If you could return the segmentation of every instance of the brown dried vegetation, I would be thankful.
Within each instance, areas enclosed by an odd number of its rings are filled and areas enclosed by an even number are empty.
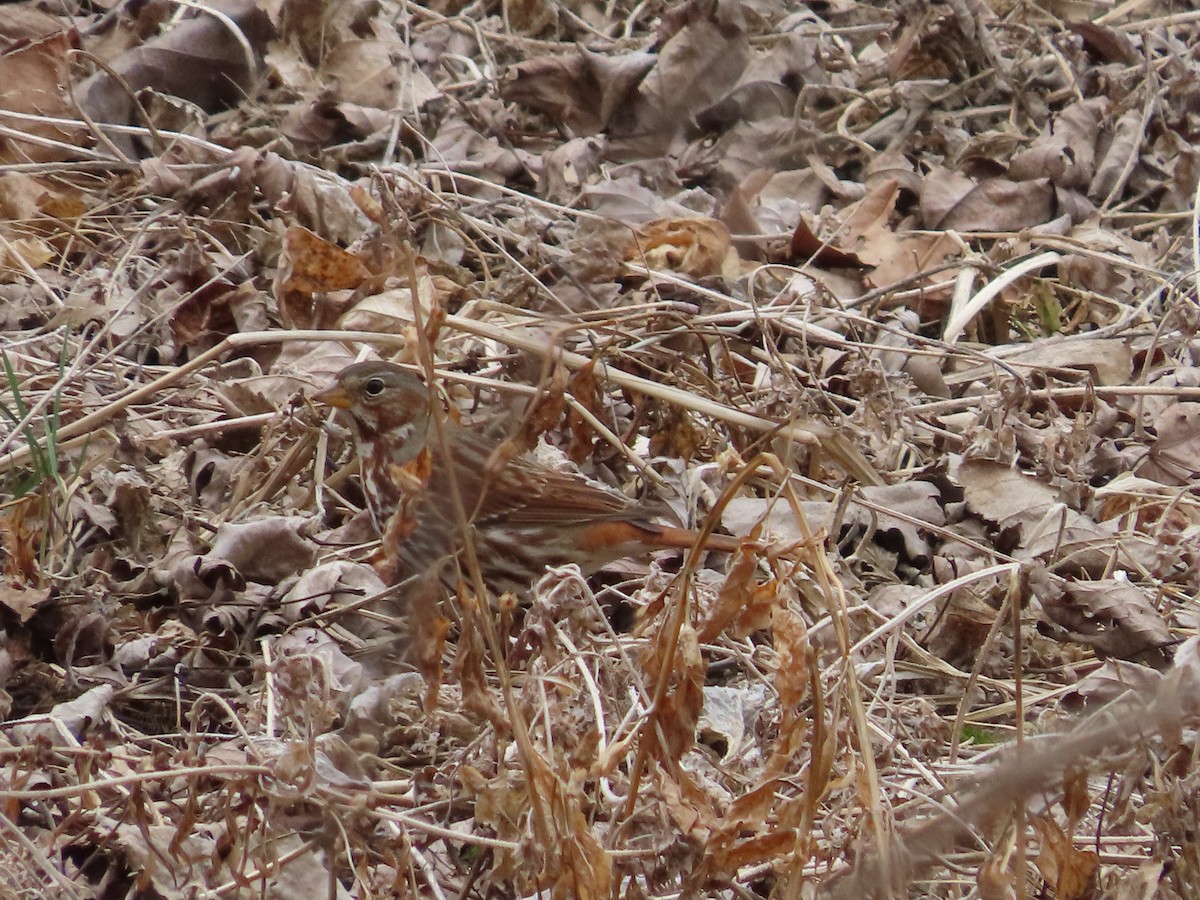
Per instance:
[[[855,2],[407,2],[400,0],[87,3],[6,3],[0,16],[0,802],[0,895],[77,898],[272,897],[1196,897],[1200,892],[1197,765],[1200,418],[1196,203],[1200,16],[1175,3]],[[386,584],[378,572],[346,431],[306,399],[349,362],[374,353],[436,373],[447,413],[670,511],[682,523],[746,537],[737,553],[627,560],[586,581],[570,567],[547,573],[527,598],[490,597],[468,565],[455,592]]]

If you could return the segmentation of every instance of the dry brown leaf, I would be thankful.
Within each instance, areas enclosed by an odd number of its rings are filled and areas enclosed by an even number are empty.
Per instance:
[[[385,110],[400,109],[414,112],[439,95],[439,91],[419,68],[413,65],[407,47],[399,41],[363,40],[344,40],[327,53],[317,71],[318,77],[332,84],[333,98],[341,104]]]
[[[0,56],[0,109],[35,116],[76,119],[76,111],[64,93],[64,85],[70,84],[69,55],[75,45],[75,37],[69,32],[57,32],[35,42],[11,49]],[[11,133],[0,137],[0,163],[5,164],[64,160],[73,157],[72,146],[84,146],[89,139],[84,127],[73,128],[44,121],[21,120],[14,130],[32,137],[60,143],[66,146],[52,146],[33,140],[23,140]]]
[[[285,234],[284,242],[285,264],[280,267],[286,273],[279,278],[286,290],[308,293],[323,292],[356,287],[370,274],[359,257],[340,248],[301,226],[290,226]]]
[[[482,600],[474,596],[464,584],[459,584],[459,605],[466,610],[465,624],[458,639],[454,661],[454,672],[461,687],[463,708],[473,715],[491,723],[500,734],[508,734],[511,726],[497,696],[490,690],[485,666],[486,656],[479,615],[491,615],[479,610],[478,605]],[[436,572],[431,572],[419,579],[412,592],[415,600],[411,601],[410,612],[414,625],[413,648],[418,670],[426,678],[427,689],[425,705],[427,711],[432,712],[442,681],[441,653],[450,624],[440,610],[439,600],[441,592]],[[395,579],[384,579],[394,584]]]
[[[646,146],[667,147],[679,127],[690,118],[726,97],[739,81],[750,59],[750,46],[741,17],[744,13],[736,3],[690,3],[684,5],[689,21],[662,43],[653,71],[640,82],[635,103],[630,104],[631,134],[641,137],[660,135],[662,140],[652,141]]]
[[[518,430],[501,445],[502,459],[494,456],[488,460],[487,467],[492,471],[497,471],[509,462],[515,455],[533,450],[542,436],[560,423],[566,408],[565,394],[570,378],[567,368],[556,360],[547,376],[540,380],[538,393],[524,409]]]
[[[123,124],[140,124],[134,98],[146,88],[190,102],[205,110],[214,110],[240,99],[250,87],[258,65],[255,56],[275,33],[267,15],[254,0],[210,0],[210,5],[224,16],[198,15],[186,17],[147,42],[128,50],[79,85],[75,92],[80,104],[95,121]],[[228,30],[231,22],[239,31],[242,41],[232,39]],[[130,144],[126,152],[134,159],[137,155]],[[250,47],[251,56],[248,60],[244,47]],[[118,136],[120,143],[129,140]]]
[[[1094,896],[1099,866],[1099,858],[1093,849],[1076,849],[1070,836],[1049,815],[1039,815],[1032,820],[1041,840],[1041,846],[1035,862],[1054,896],[1063,900],[1081,900]]]
[[[708,610],[699,635],[700,643],[710,643],[720,635],[727,634],[735,638],[741,638],[754,631],[767,628],[778,613],[780,598],[778,586],[774,579],[763,581],[757,577],[758,557],[753,547],[746,544],[735,553],[725,580],[719,591],[716,603]],[[748,535],[749,541],[757,541],[761,528],[756,526]]]
[[[1169,535],[1186,533],[1190,528],[1200,523],[1200,510],[1193,504],[1178,503],[1178,489],[1164,485],[1159,481],[1140,477],[1127,470],[1096,491],[1096,499],[1099,506],[1097,519],[1102,522],[1129,516],[1138,531],[1149,534]]]
[[[44,524],[40,520],[42,509],[42,502],[34,496],[27,496],[10,504],[7,509],[0,511],[0,547],[3,551],[3,570],[5,575],[28,585],[38,584],[42,577],[38,557],[38,548],[42,540]]]
[[[277,584],[283,579],[312,565],[316,556],[316,547],[305,535],[309,520],[296,517],[273,516],[242,523],[227,523],[220,526],[214,538],[209,556],[229,562],[245,579],[268,584]]]
[[[892,79],[897,82],[964,78],[970,70],[970,55],[975,42],[963,33],[960,25],[950,8],[940,4],[922,4],[911,8],[897,22],[898,29],[891,41],[891,50],[887,58],[887,66]]]
[[[878,179],[873,181],[863,198],[851,207],[833,237],[834,246],[817,240],[802,219],[792,237],[791,250],[797,260],[812,257],[818,265],[872,267],[867,279],[874,286],[883,288],[939,268],[950,258],[962,252],[959,243],[947,235],[901,235],[893,231],[891,223],[900,194],[900,182],[893,179]]]
[[[286,326],[294,328],[312,328],[335,320],[343,305],[323,296],[330,292],[357,287],[371,275],[361,257],[340,248],[301,226],[293,225],[287,229],[284,239],[284,250],[275,279],[275,293],[281,316]]]
[[[801,218],[793,231],[789,245],[790,261],[797,263],[811,262],[820,267],[847,267],[860,268],[867,265],[862,260],[852,253],[841,250],[820,239],[813,231],[805,219]]]
[[[695,458],[701,449],[704,436],[696,427],[691,416],[686,411],[673,406],[653,412],[654,423],[650,444],[650,455],[657,457],[671,457],[689,461]]]
[[[686,770],[676,767],[673,772],[668,772],[667,767],[655,766],[651,768],[651,777],[667,811],[681,833],[698,842],[706,842],[720,825],[721,816],[710,795],[700,788]]]
[[[1053,370],[1068,370],[1062,374],[1070,376],[1075,372],[1086,372],[1096,385],[1114,385],[1127,383],[1131,375],[1133,360],[1133,352],[1128,341],[1122,339],[1086,337],[1080,340],[1047,344],[1031,344],[1010,355],[1005,355],[1005,361],[1021,370],[1028,366],[1036,370],[1044,369],[1049,370],[1048,374],[1059,375]]]
[[[363,298],[348,309],[338,320],[337,327],[348,330],[374,331],[390,334],[403,334],[411,328],[416,320],[411,290],[408,286],[391,287]],[[442,308],[453,299],[462,294],[458,284],[440,276],[420,275],[417,284],[417,293],[421,321],[428,323],[435,308]]]
[[[0,282],[4,282],[23,279],[27,271],[43,267],[57,256],[51,245],[37,238],[15,238],[2,241],[0,245]]]
[[[967,504],[970,509],[987,520],[999,523],[1030,522],[1038,518],[1051,505],[1061,500],[1061,493],[1046,483],[1001,463],[984,460],[965,460],[951,474],[963,487]]]
[[[1017,181],[1048,179],[1059,188],[1082,189],[1088,185],[1095,171],[1095,149],[1103,117],[1109,104],[1105,99],[1097,98],[1070,105],[1053,118],[1029,148],[1014,155],[1009,163],[1008,176]]]
[[[1131,173],[1129,161],[1138,158],[1138,150],[1144,137],[1143,117],[1140,110],[1128,110],[1120,117],[1112,128],[1111,139],[1101,158],[1097,161],[1094,174],[1087,188],[1087,196],[1094,200],[1105,201],[1118,189]]]
[[[1076,714],[1086,711],[1096,710],[1108,705],[1122,695],[1130,691],[1148,695],[1158,687],[1163,676],[1159,670],[1140,664],[1117,659],[1107,659],[1102,666],[1086,675],[1073,690],[1063,696],[1060,702],[1065,709]]]
[[[926,177],[921,194],[922,218],[927,228],[942,230],[999,232],[1016,231],[1050,221],[1056,210],[1056,196],[1053,183],[1045,178],[1017,182],[1001,178],[986,179],[976,183],[946,169]]]
[[[501,92],[505,100],[532,108],[555,120],[562,121],[578,135],[590,135],[606,130],[612,120],[627,104],[638,85],[655,64],[655,56],[648,53],[631,53],[609,58],[580,47],[576,54],[558,57],[543,57],[522,62],[509,71],[501,85]]]
[[[23,623],[30,620],[40,605],[50,598],[50,588],[37,588],[14,583],[9,579],[1,579],[0,584],[0,605],[6,608],[17,616],[18,620]]]
[[[262,299],[250,283],[235,286],[222,279],[214,277],[186,294],[186,298],[176,309],[169,322],[172,334],[177,346],[191,348],[218,340],[239,330],[239,307],[245,322],[249,307]]]
[[[625,259],[654,269],[677,271],[694,278],[701,278],[738,271],[738,260],[728,230],[719,221],[708,218],[688,219],[661,219],[650,222],[638,229],[634,241],[625,254]]]
[[[1116,62],[1125,65],[1133,65],[1138,58],[1138,54],[1128,37],[1122,32],[1087,20],[1067,22],[1067,27],[1081,37],[1084,49],[1097,64]]]
[[[472,765],[465,765],[458,768],[454,776],[461,784],[464,792],[474,800],[474,816],[503,840],[515,841],[521,838],[524,819],[528,811],[528,792],[525,786],[517,783],[508,772],[490,779]],[[497,863],[492,876],[502,881],[512,879],[518,875],[520,862],[515,854],[497,849]]]
[[[930,653],[955,665],[971,665],[977,657],[995,623],[998,608],[972,590],[955,591],[940,607],[932,627],[922,638],[921,643]],[[880,594],[891,593],[886,584],[872,599],[873,606],[881,601]],[[899,592],[903,586],[894,586],[894,591]]]
[[[738,835],[735,823],[740,824],[745,831],[765,826],[765,822],[748,822],[742,818],[734,818],[724,829],[713,836],[706,844],[702,864],[691,876],[685,893],[699,894],[701,888],[710,878],[715,880],[740,871],[744,868],[762,865],[785,856],[794,850],[797,836],[789,829],[773,827],[765,833]],[[769,788],[773,793],[773,783]]]
[[[69,243],[63,233],[63,224],[76,221],[87,209],[82,192],[71,185],[55,185],[21,173],[15,172],[0,176],[0,225],[7,236],[40,238],[61,250]]]
[[[670,686],[663,696],[662,704],[656,708],[643,738],[654,743],[655,748],[654,757],[668,764],[677,761],[694,743],[698,721],[703,708],[703,690],[705,666],[700,653],[698,637],[693,629],[685,625],[681,627],[680,634],[674,657],[670,660],[662,657],[665,641],[662,634],[648,646],[642,655],[641,663],[651,684],[662,678],[667,678]]]
[[[579,464],[591,456],[593,449],[594,430],[591,425],[575,407],[571,406],[567,409],[565,425],[571,440],[566,454],[572,462]],[[594,415],[599,415],[601,411],[599,388],[596,377],[596,361],[592,360],[572,374],[567,389],[576,402],[586,410]]]
[[[69,33],[73,27],[70,19],[50,14],[29,3],[16,2],[7,5],[4,16],[0,18],[0,33],[4,46],[23,45],[35,43],[45,38]]]
[[[1157,437],[1144,461],[1135,470],[1137,475],[1171,485],[1189,484],[1200,470],[1200,403],[1180,402],[1167,407],[1155,418],[1154,425]]]
[[[1144,591],[1124,580],[1107,579],[1096,581],[1068,581],[1059,595],[1043,592],[1040,597],[1043,609],[1051,622],[1065,631],[1067,637],[1093,647],[1103,656],[1145,663],[1161,669],[1167,661],[1166,648],[1175,643],[1166,622]]]
[[[547,0],[507,0],[505,7],[507,22],[517,31],[528,34],[536,34],[553,25],[558,20],[555,6]]]

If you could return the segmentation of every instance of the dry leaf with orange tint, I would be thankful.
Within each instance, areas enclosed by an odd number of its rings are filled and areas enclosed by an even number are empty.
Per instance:
[[[38,560],[38,548],[43,536],[41,524],[33,520],[41,514],[42,502],[31,495],[9,503],[7,509],[0,513],[0,547],[3,551],[4,574],[16,580],[29,584],[37,583],[42,577]]]
[[[652,684],[664,677],[668,679],[669,686],[663,697],[662,703],[655,711],[653,725],[645,731],[643,739],[651,741],[663,751],[662,761],[677,761],[694,744],[697,725],[703,708],[703,688],[706,668],[701,655],[696,631],[689,626],[683,624],[673,659],[664,659],[662,655],[666,642],[664,634],[660,634],[642,654],[642,664]],[[656,734],[661,734],[666,746],[661,746]]]
[[[349,196],[359,210],[373,223],[377,226],[383,226],[385,219],[385,215],[382,205],[373,195],[360,185],[353,185],[349,191]]]
[[[863,198],[850,207],[830,241],[822,241],[802,218],[792,234],[791,253],[796,260],[812,259],[816,265],[831,267],[872,267],[867,282],[876,288],[884,288],[940,268],[947,259],[961,253],[961,244],[946,234],[897,234],[890,225],[900,194],[901,183],[895,179],[877,179],[872,182]]]
[[[596,838],[583,808],[584,797],[578,779],[564,777],[553,771],[545,759],[536,754],[524,754],[525,769],[530,779],[527,803],[537,803],[546,823],[552,830],[553,846],[548,848],[543,858],[544,870],[538,876],[539,883],[549,883],[552,897],[564,900],[606,900],[611,896],[613,873],[612,858]]]
[[[0,240],[0,283],[23,279],[28,270],[42,267],[55,258],[55,251],[45,242],[36,238],[16,238],[7,240]]]
[[[796,263],[811,263],[815,266],[837,268],[859,268],[865,266],[864,262],[852,253],[839,249],[818,237],[806,220],[802,216],[793,231],[789,246],[790,260]]]
[[[839,231],[843,244],[850,246],[865,244],[869,241],[870,237],[886,230],[894,212],[899,196],[900,186],[898,181],[891,179],[878,181],[858,202],[855,202],[842,217],[842,225]]]
[[[56,247],[65,245],[67,241],[61,222],[78,219],[87,209],[78,189],[68,184],[50,185],[23,173],[13,172],[0,177],[0,223],[6,234],[22,237],[37,237],[54,243]]]
[[[569,831],[554,848],[557,852],[550,855],[554,865],[548,867],[553,875],[558,870],[551,885],[552,897],[562,900],[604,900],[611,897],[613,873],[612,858],[592,833],[588,819],[584,814],[576,797],[561,815],[560,829]]]
[[[813,649],[808,636],[808,628],[802,616],[785,606],[777,606],[773,611],[771,624],[774,646],[777,656],[774,678],[774,682],[781,709],[795,711],[799,710],[811,687],[810,680]]]
[[[468,588],[460,583],[459,588],[459,604],[464,613],[464,622],[461,635],[458,639],[453,668],[462,689],[462,700],[464,708],[491,723],[500,734],[507,734],[511,728],[507,715],[500,707],[497,698],[492,692],[485,668],[486,656],[478,616],[491,614],[479,610],[478,605],[481,601],[470,592]],[[440,593],[435,572],[422,578],[423,587],[427,589],[432,598]],[[431,694],[438,690],[438,683],[427,680],[428,688]],[[427,703],[427,710],[432,712],[434,707]],[[428,656],[430,651],[422,651]]]
[[[301,226],[293,225],[287,229],[284,239],[284,250],[286,262],[286,274],[281,278],[287,289],[309,293],[346,289],[356,287],[370,274],[361,259],[356,255],[340,248]]]
[[[873,268],[867,280],[874,287],[883,288],[939,268],[949,258],[961,253],[961,244],[946,234],[928,235],[912,234],[898,235],[890,225],[900,194],[900,182],[894,179],[885,179],[872,183],[867,193],[844,220],[842,246],[852,249],[856,257]]]
[[[204,341],[216,339],[236,332],[238,320],[235,309],[247,310],[259,297],[258,293],[250,283],[233,286],[223,279],[214,278],[204,287],[187,293],[184,301],[179,304],[169,322],[173,338],[178,347],[192,347]]]
[[[1099,858],[1095,851],[1077,849],[1072,839],[1050,815],[1044,814],[1033,818],[1033,824],[1042,842],[1036,860],[1036,864],[1056,900],[1081,900],[1095,895],[1099,870]]]
[[[1101,65],[1115,62],[1124,65],[1133,65],[1139,58],[1139,54],[1130,40],[1123,32],[1085,20],[1066,23],[1067,28],[1080,36],[1085,51],[1094,62]]]
[[[873,251],[876,265],[866,280],[871,286],[882,289],[904,282],[921,273],[938,272],[940,278],[947,278],[951,273],[941,271],[947,262],[963,253],[962,243],[948,233],[922,235],[918,234],[897,235],[891,242],[878,242]],[[934,294],[926,294],[926,300],[934,299]]]
[[[727,228],[717,220],[706,218],[689,219],[658,219],[640,227],[633,242],[626,252],[625,260],[653,269],[676,271],[694,278],[700,278],[737,271],[739,261]]]
[[[596,360],[592,359],[571,376],[567,389],[578,405],[597,415],[600,411],[600,395],[595,372]],[[577,464],[582,462],[592,454],[594,430],[591,425],[575,407],[567,408],[566,427],[571,439],[566,453],[570,460]]]
[[[290,328],[320,327],[325,323],[335,321],[341,305],[328,300],[318,300],[315,295],[359,287],[371,274],[361,258],[329,242],[302,226],[292,225],[285,232],[283,250],[275,280],[275,292],[282,320]]]
[[[727,576],[718,593],[717,601],[708,611],[701,629],[699,639],[701,643],[709,643],[722,634],[727,634],[736,639],[741,639],[751,632],[767,628],[779,602],[778,585],[773,579],[760,582],[757,576],[758,554],[752,545],[743,544],[734,555]],[[761,534],[761,526],[756,525],[747,537],[755,542]]]
[[[1128,517],[1134,528],[1144,533],[1161,530],[1168,534],[1176,534],[1200,524],[1200,511],[1192,504],[1179,504],[1177,490],[1158,481],[1134,475],[1130,472],[1125,472],[1096,490],[1097,518],[1101,522]]]
[[[530,35],[534,35],[553,25],[557,19],[557,12],[554,4],[544,0],[505,0],[506,21],[518,32]]]
[[[672,819],[682,834],[695,841],[706,842],[719,827],[721,816],[716,809],[711,796],[699,788],[688,771],[678,767],[671,769],[653,765],[649,770],[649,776]]]
[[[51,36],[69,32],[74,25],[69,18],[56,16],[38,9],[33,4],[17,3],[6,4],[4,14],[0,19],[0,41],[5,46],[10,46],[35,42]]]
[[[716,878],[725,873],[737,871],[747,866],[768,862],[795,849],[796,835],[791,828],[781,827],[774,815],[779,784],[775,778],[767,778],[759,781],[755,786],[735,799],[724,812],[706,839],[701,863],[689,880],[693,891],[684,890],[686,896],[704,885],[709,878]]]
[[[675,404],[655,409],[657,422],[653,424],[650,441],[650,452],[652,456],[674,457],[686,461],[693,459],[701,448],[704,437],[693,423],[692,417],[687,411]]]
[[[1092,799],[1088,787],[1088,770],[1086,766],[1079,764],[1068,768],[1063,777],[1063,792],[1062,805],[1067,818],[1069,828],[1073,829],[1082,819],[1090,807]]]
[[[702,864],[688,880],[683,896],[703,896],[700,890],[710,877],[718,877],[722,874],[739,871],[744,868],[768,864],[795,851],[796,835],[791,829],[773,827],[770,831],[748,837],[740,837],[733,833],[723,832],[706,843]],[[773,782],[770,786],[773,793],[776,786]]]
[[[556,361],[549,378],[539,385],[539,391],[525,410],[518,433],[507,442],[513,445],[512,449],[518,452],[525,452],[537,445],[540,436],[556,426],[561,420],[566,406],[565,393],[569,380],[569,372],[560,361]]]

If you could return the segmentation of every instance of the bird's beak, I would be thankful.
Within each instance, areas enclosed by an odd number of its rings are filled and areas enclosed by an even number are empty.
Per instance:
[[[313,395],[312,400],[340,409],[347,409],[351,407],[353,401],[351,396],[341,384],[336,384]]]

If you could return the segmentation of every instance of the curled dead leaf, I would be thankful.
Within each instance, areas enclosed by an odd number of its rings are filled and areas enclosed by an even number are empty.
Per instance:
[[[633,242],[626,251],[625,257],[627,261],[638,263],[649,268],[680,272],[691,277],[700,278],[737,271],[738,259],[727,228],[717,220],[706,218],[689,219],[657,219],[639,228]]]

